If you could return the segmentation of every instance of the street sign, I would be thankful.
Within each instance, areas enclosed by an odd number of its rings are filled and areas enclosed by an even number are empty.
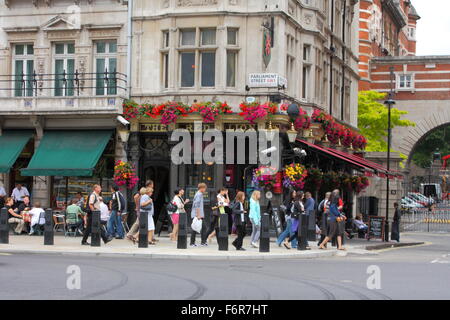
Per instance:
[[[255,102],[256,100],[256,98],[254,97],[247,97],[246,100],[247,103],[250,104]]]
[[[277,88],[284,85],[286,89],[288,84],[288,83],[287,79],[275,73],[251,73],[248,77],[248,85],[249,87],[258,88]]]

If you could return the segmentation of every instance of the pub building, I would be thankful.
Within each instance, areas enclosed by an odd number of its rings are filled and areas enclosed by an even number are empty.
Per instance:
[[[228,187],[231,201],[238,191],[245,191],[247,207],[252,191],[259,187],[252,183],[253,170],[261,165],[257,163],[249,163],[249,147],[247,138],[245,148],[246,155],[244,164],[237,164],[237,143],[234,144],[235,152],[234,164],[227,164],[224,158],[223,164],[199,162],[198,163],[174,165],[171,158],[171,150],[178,141],[172,142],[170,137],[174,129],[186,129],[194,136],[194,122],[202,119],[199,114],[192,113],[185,117],[180,117],[176,123],[166,125],[160,124],[160,117],[152,118],[151,117],[130,119],[130,133],[127,150],[128,158],[135,166],[142,186],[146,180],[151,179],[155,182],[154,200],[156,205],[155,218],[159,219],[159,214],[164,211],[164,206],[173,196],[173,191],[178,188],[184,188],[186,198],[192,200],[197,190],[198,183],[203,182],[207,184],[208,188],[205,198],[206,219],[210,219],[211,209],[215,204],[217,192],[221,187]],[[314,122],[309,130],[293,130],[291,116],[282,111],[277,114],[270,115],[252,125],[237,114],[227,114],[217,116],[215,123],[203,123],[202,130],[215,128],[225,134],[226,130],[264,130],[268,131],[278,129],[280,149],[278,153],[281,172],[285,165],[299,162],[309,168],[316,168],[325,173],[330,172],[344,173],[369,177],[380,176],[386,177],[389,173],[381,166],[362,157],[362,151],[357,152],[338,145],[332,145],[324,139],[324,133],[320,124]],[[270,212],[268,205],[279,208],[290,190],[282,185],[282,176],[280,172],[274,185],[268,189],[261,189],[261,202],[262,212]],[[352,218],[356,213],[356,193],[341,188],[347,216]],[[317,202],[322,200],[325,192],[340,188],[336,186],[324,186],[320,188],[308,190],[308,183],[303,191],[310,191]],[[298,109],[298,105],[292,104],[290,108]],[[224,140],[224,154],[227,147]]]

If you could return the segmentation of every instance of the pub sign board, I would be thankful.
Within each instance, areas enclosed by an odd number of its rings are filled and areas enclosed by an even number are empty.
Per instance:
[[[375,216],[369,216],[368,240],[373,239],[377,239],[384,240],[385,225],[386,221],[385,217]]]

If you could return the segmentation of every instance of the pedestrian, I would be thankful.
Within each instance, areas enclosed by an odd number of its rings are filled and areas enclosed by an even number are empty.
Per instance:
[[[146,188],[144,193],[140,198],[140,212],[141,214],[145,212],[147,213],[148,221],[148,240],[150,245],[155,245],[156,243],[153,239],[154,232],[155,228],[154,219],[153,214],[154,216],[154,205],[153,201],[151,197],[153,193],[153,188]]]
[[[401,211],[400,213],[398,202],[394,203],[394,210],[395,208],[392,226],[391,239],[392,240],[396,240],[394,241],[400,242],[400,229]]]
[[[82,240],[81,245],[91,245],[86,241],[91,234],[92,230],[92,211],[100,211],[100,201],[99,201],[101,190],[101,186],[97,184],[93,186],[93,190],[88,199],[88,203],[86,207],[86,211],[87,215],[86,220],[86,226]],[[104,229],[100,227],[101,237],[106,245],[113,238],[108,238]]]
[[[228,189],[226,188],[221,188],[218,193],[217,196],[217,208],[213,210],[213,217],[211,220],[210,226],[207,233],[207,238],[208,242],[211,242],[213,238],[217,234],[216,230],[219,226],[218,225],[219,217],[224,217],[226,216],[221,216],[226,214],[226,210],[229,206],[230,202],[228,195]],[[230,228],[232,224],[233,223],[229,224]],[[228,219],[228,215],[226,218]]]
[[[0,209],[4,207],[5,204],[6,196],[7,195],[2,182],[0,182]]]
[[[330,199],[329,214],[329,231],[324,241],[320,244],[319,249],[326,249],[325,245],[332,239],[337,235],[338,250],[346,250],[342,245],[342,238],[344,234],[343,229],[339,227],[338,223],[339,224],[343,218],[339,208],[343,208],[340,205],[342,202],[339,195],[339,191],[337,190],[332,192]]]
[[[16,235],[20,235],[22,232],[25,224],[23,218],[23,216],[19,213],[18,213],[13,209],[14,201],[11,197],[7,197],[5,203],[5,207],[9,215],[8,222],[10,224],[17,223],[17,225],[14,231],[15,236]]]
[[[80,207],[81,209],[85,208],[85,200],[83,196],[82,192],[77,192],[75,197],[77,200],[76,205]]]
[[[288,197],[284,202],[285,212],[285,227],[284,231],[280,234],[277,240],[277,244],[280,248],[282,243],[283,243],[285,239],[292,236],[292,232],[291,228],[292,226],[292,222],[291,215],[294,209],[294,205],[296,194],[296,190],[291,190]],[[297,241],[295,238],[292,244],[293,248],[297,246]]]
[[[237,232],[237,238],[231,244],[239,251],[246,251],[242,246],[243,244],[243,240],[245,236],[245,231],[246,225],[245,214],[248,212],[244,210],[245,192],[239,191],[236,196],[235,200],[231,207],[231,209],[234,215],[234,222],[236,226]]]
[[[326,192],[325,197],[319,204],[318,209],[319,222],[320,230],[320,237],[319,241],[317,245],[320,246],[321,242],[322,243],[326,236],[328,232],[328,216],[329,210],[328,212],[330,202],[329,202],[331,194],[331,192]]]
[[[310,213],[310,212],[315,210],[315,201],[313,197],[312,196],[311,192],[305,192],[305,199],[306,199],[304,207],[305,207],[305,212],[308,216]]]
[[[208,246],[207,241],[207,235],[206,224],[204,218],[204,194],[207,189],[207,185],[204,183],[200,183],[198,186],[198,190],[194,197],[192,206],[191,217],[192,219],[196,218],[202,221],[201,236],[201,246],[205,247]],[[191,247],[198,247],[195,243],[197,231],[193,230],[192,229],[190,244]]]
[[[179,217],[180,213],[185,213],[185,206],[189,201],[189,199],[184,200],[183,197],[184,193],[184,189],[181,188],[174,191],[175,195],[172,201],[172,202],[177,208],[177,210],[170,215],[173,226],[172,234],[171,232],[169,235],[171,240],[173,241],[177,241],[178,237],[179,223]]]
[[[292,212],[291,217],[291,234],[289,238],[285,240],[283,244],[286,249],[290,249],[294,247],[289,244],[297,240],[297,246],[299,245],[298,242],[300,240],[298,237],[298,228],[300,228],[300,215],[305,215],[305,207],[303,202],[304,200],[304,193],[300,191],[296,192],[295,200],[293,204],[291,212]],[[311,249],[307,245],[307,240],[305,248],[308,250]],[[303,241],[306,239],[306,235],[302,235]]]
[[[111,213],[110,218],[107,225],[107,232],[109,237],[116,237],[116,239],[124,239],[124,231],[122,223],[122,213],[125,208],[125,199],[123,195],[119,190],[118,186],[115,185],[111,187],[112,197],[110,204]]]
[[[259,201],[261,196],[260,191],[256,190],[252,193],[250,201],[250,211],[249,216],[252,226],[251,242],[251,246],[254,248],[258,248],[257,242],[259,241],[261,225],[261,220],[260,205]]]
[[[126,238],[131,241],[135,242],[137,237],[138,237],[139,224],[140,206],[140,198],[142,195],[141,190],[142,192],[142,188],[141,188],[138,193],[135,194],[133,198],[135,205],[135,210],[136,218],[132,226],[127,234]],[[144,189],[147,188],[153,188],[154,184],[152,180],[147,180]]]
[[[83,234],[83,230],[84,218],[86,214],[87,213],[83,212],[82,208],[78,206],[79,199],[75,198],[74,197],[71,201],[71,205],[69,205],[66,209],[66,224],[70,226],[71,227],[75,227],[77,231],[81,234]]]
[[[34,227],[39,224],[40,217],[42,213],[45,213],[44,209],[41,207],[41,203],[38,201],[36,201],[34,205],[30,211],[29,212],[30,216],[31,214],[30,229],[29,235],[31,235],[35,233]],[[45,224],[45,219],[44,222]]]
[[[23,203],[24,200],[22,199],[26,196],[30,196],[30,195],[26,187],[22,186],[22,184],[18,183],[17,183],[15,188],[14,188],[12,192],[11,197],[14,201],[14,208],[18,208],[21,203]]]
[[[108,207],[104,202],[102,197],[99,197],[98,199],[100,203],[100,218],[101,224],[103,229],[106,230],[106,234],[108,235],[108,233],[106,229],[109,221],[111,217],[111,213]]]

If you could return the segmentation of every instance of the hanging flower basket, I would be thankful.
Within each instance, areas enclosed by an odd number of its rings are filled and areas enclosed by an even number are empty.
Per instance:
[[[276,182],[276,177],[277,171],[275,168],[266,166],[261,166],[261,167],[254,169],[253,174],[252,183],[260,189],[271,190],[274,185]]]
[[[117,186],[125,186],[129,189],[133,189],[135,187],[139,180],[135,172],[135,168],[134,168],[133,164],[119,160],[119,161],[116,162],[114,169],[114,181]]]
[[[284,171],[283,185],[287,188],[303,189],[305,184],[305,179],[308,175],[308,171],[306,169],[303,165],[296,163],[292,163],[294,164],[287,165],[285,166]]]

